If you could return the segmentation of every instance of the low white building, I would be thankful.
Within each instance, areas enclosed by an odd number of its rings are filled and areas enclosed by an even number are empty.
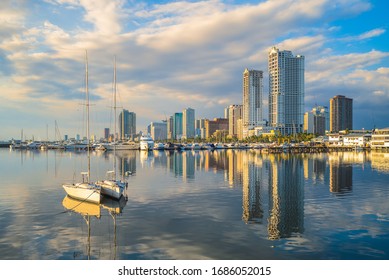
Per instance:
[[[343,146],[343,137],[344,135],[337,133],[335,134],[328,134],[328,145],[333,146]]]
[[[346,134],[348,135],[343,135],[343,146],[350,147],[365,147],[369,145],[371,139],[371,135],[369,134]]]
[[[375,129],[373,133],[372,134],[371,144],[371,148],[376,149],[385,148],[389,148],[389,128],[385,128],[381,129]]]

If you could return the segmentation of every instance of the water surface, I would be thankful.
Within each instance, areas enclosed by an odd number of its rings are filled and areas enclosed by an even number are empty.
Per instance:
[[[149,152],[133,151],[117,153],[118,176],[129,170],[132,174],[128,179],[127,201],[104,200],[101,205],[82,204],[68,198],[61,186],[62,183],[80,180],[80,172],[85,171],[87,160],[85,152],[50,151],[12,151],[0,148],[0,175],[2,182],[0,189],[0,258],[21,260],[38,259],[138,259],[142,260],[157,259],[333,259],[389,259],[389,154],[373,153],[289,154],[263,154],[255,150],[187,151],[182,152],[160,151]],[[101,180],[113,165],[113,153],[93,152],[92,157],[92,178]]]

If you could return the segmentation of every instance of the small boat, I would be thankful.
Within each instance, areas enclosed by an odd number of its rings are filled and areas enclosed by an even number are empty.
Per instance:
[[[149,135],[142,135],[140,139],[140,150],[144,150],[149,151],[147,150],[152,150],[154,146],[154,142],[151,136]]]
[[[154,146],[154,148],[152,149],[157,150],[164,150],[165,149],[165,145],[162,143],[155,143]]]
[[[199,143],[193,143],[192,145],[192,149],[195,150],[200,150],[201,149],[201,145],[200,147]]]
[[[127,183],[122,181],[115,178],[115,171],[112,170],[107,172],[108,177],[106,180],[98,181],[95,183],[101,190],[101,194],[105,196],[111,197],[115,199],[120,199],[123,195],[124,191],[127,186]]]

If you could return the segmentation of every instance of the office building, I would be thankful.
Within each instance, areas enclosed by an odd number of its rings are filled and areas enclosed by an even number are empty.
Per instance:
[[[194,138],[195,134],[195,110],[191,108],[187,108],[183,110],[182,117],[182,129],[183,127],[182,136],[185,140],[186,139]]]
[[[133,139],[136,134],[136,114],[125,109],[123,109],[119,114],[119,127],[120,139],[124,140],[125,139]]]
[[[206,138],[206,134],[205,123],[207,120],[208,119],[197,119],[195,125],[195,137],[199,138],[204,139]]]
[[[167,121],[167,139],[173,139],[173,133],[174,127],[173,123],[174,125],[173,118],[174,120],[173,116],[170,116],[168,120]]]
[[[220,118],[214,118],[214,120],[206,120],[205,123],[206,134],[206,138],[209,138],[213,136],[215,132],[219,131],[223,136],[228,134],[228,119]],[[220,141],[223,139],[217,139]]]
[[[238,137],[238,120],[242,118],[243,105],[230,105],[228,108],[228,114],[229,128],[229,136],[232,137]]]
[[[160,141],[168,139],[167,138],[167,122],[165,121],[163,122],[151,122],[150,127],[150,134],[152,138],[156,141]]]
[[[280,131],[283,134],[291,134],[303,132],[304,108],[304,56],[299,55],[293,56],[292,52],[287,50],[279,51],[276,47],[272,47],[269,53],[268,59],[269,81],[269,125]]]
[[[182,138],[183,130],[183,113],[175,113],[173,117],[173,135],[172,139],[176,140],[180,140]]]
[[[263,108],[262,102],[263,88],[263,71],[255,70],[250,70],[246,68],[243,73],[243,113],[243,136],[246,137],[248,133],[248,130],[253,129],[253,128],[262,124]]]
[[[338,132],[342,130],[353,130],[353,100],[342,95],[337,95],[330,99],[330,132]]]

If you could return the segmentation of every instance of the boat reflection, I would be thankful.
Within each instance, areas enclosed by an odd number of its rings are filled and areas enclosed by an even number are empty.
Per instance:
[[[88,258],[89,260],[91,256],[91,217],[94,218],[100,219],[101,215],[100,206],[99,204],[92,203],[85,201],[81,201],[73,198],[69,196],[65,196],[63,200],[62,204],[65,208],[68,211],[80,214],[82,216],[86,223],[88,228],[87,241],[87,246],[86,250]]]
[[[87,260],[91,259],[91,239],[92,235],[91,228],[91,218],[95,218],[101,221],[102,214],[101,209],[106,210],[111,217],[113,221],[113,225],[114,233],[113,241],[108,240],[109,245],[113,243],[113,250],[110,251],[110,259],[117,259],[117,224],[116,217],[122,214],[127,202],[126,198],[122,196],[119,200],[114,199],[107,197],[103,197],[100,204],[91,203],[86,201],[81,201],[68,196],[63,199],[62,204],[67,211],[67,212],[76,213],[82,216],[87,226],[87,241],[86,250]],[[99,244],[107,243],[105,238],[104,242],[99,242]],[[75,259],[79,255],[74,254]],[[102,234],[100,233],[95,235],[98,236]],[[104,233],[103,236],[107,236]],[[111,226],[105,227],[107,228]]]

